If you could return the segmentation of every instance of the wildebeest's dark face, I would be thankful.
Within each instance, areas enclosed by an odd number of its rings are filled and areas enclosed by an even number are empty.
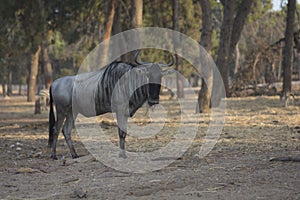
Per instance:
[[[168,67],[168,68],[174,64],[174,56],[170,56],[171,60],[171,62],[167,64],[160,63],[142,62],[139,61],[138,58],[140,51],[138,51],[135,57],[135,62],[141,66],[136,67],[145,74],[148,78],[148,103],[151,107],[152,106],[156,104],[159,104],[159,96],[161,85],[162,76],[175,72],[172,69],[162,70],[163,67]]]
[[[148,76],[149,80],[149,84],[148,99],[148,103],[151,107],[152,106],[156,104],[159,104],[159,96],[161,85],[162,73],[161,66],[160,68],[159,64],[154,64],[148,69],[149,71]]]

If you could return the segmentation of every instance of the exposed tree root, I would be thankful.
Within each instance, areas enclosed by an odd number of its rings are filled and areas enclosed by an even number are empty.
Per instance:
[[[278,157],[270,159],[270,161],[275,161],[290,162],[300,162],[300,157]]]

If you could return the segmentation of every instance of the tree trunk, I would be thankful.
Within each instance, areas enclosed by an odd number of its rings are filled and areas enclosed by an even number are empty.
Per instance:
[[[234,75],[236,75],[240,67],[240,62],[239,64],[240,56],[239,43],[236,44],[235,52],[236,58],[235,57],[235,62],[234,73],[233,71]]]
[[[143,15],[143,0],[131,0],[132,4],[132,17],[131,24],[132,28],[137,28],[142,27]]]
[[[252,68],[253,72],[252,70],[253,78],[252,76],[253,82],[253,83],[256,89],[257,82],[256,71],[256,66],[259,61],[260,55],[261,57],[261,52],[259,52],[255,57],[255,58]]]
[[[6,92],[6,86],[5,82],[2,82],[2,87],[3,97],[6,97],[7,93]]]
[[[285,45],[283,51],[283,61],[282,63],[284,71],[283,81],[283,85],[282,96],[286,93],[291,91],[291,79],[292,73],[291,75],[292,61],[293,46],[294,28],[295,15],[296,7],[296,0],[289,0],[288,3],[287,7],[288,7],[287,13],[287,17],[285,35]]]
[[[22,83],[19,83],[18,95],[22,95]]]
[[[115,12],[114,17],[112,29],[112,35],[118,34],[118,33],[122,32],[121,23],[121,15],[120,17],[121,8],[120,6],[116,6],[115,8]]]
[[[116,6],[115,8],[115,12],[113,24],[112,31],[112,35],[115,35],[122,32],[121,19],[122,21],[121,15],[122,11],[122,7],[120,6]],[[118,45],[119,45],[120,49],[125,49],[125,45],[126,43],[124,38],[122,38],[122,39]],[[124,55],[122,55],[119,60],[122,61],[126,62],[127,60],[126,54]]]
[[[211,7],[210,2],[209,0],[200,0],[201,9],[202,13],[202,29],[200,41],[200,45],[202,45],[208,53],[210,53],[212,45],[212,34],[213,30],[212,25]]]
[[[231,61],[232,61],[233,51],[234,53],[237,44],[240,39],[241,34],[244,26],[246,22],[248,16],[251,10],[251,8],[253,1],[245,0],[244,0],[239,4],[238,9],[236,15],[234,19],[232,31],[233,29],[231,36],[230,47],[229,56],[232,57],[228,59]]]
[[[43,46],[43,59],[44,71],[45,85],[46,89],[50,89],[50,87],[53,81],[52,74],[52,67],[50,59],[48,53],[47,47],[45,46]]]
[[[36,86],[36,80],[38,72],[39,55],[42,47],[38,46],[37,51],[32,55],[31,60],[31,65],[29,77],[28,86],[28,94],[27,101],[30,102],[35,102]]]
[[[176,64],[176,70],[180,73],[176,73],[177,87],[177,98],[184,98],[184,83],[181,75],[180,74],[182,73],[183,69],[183,62],[181,57],[177,55],[175,56]]]
[[[239,67],[238,64],[239,55],[238,42],[240,39],[241,34],[244,26],[246,22],[247,16],[249,15],[253,1],[245,0],[243,0],[238,7],[238,9],[236,15],[234,19],[231,37],[229,53],[228,58],[228,66],[233,65],[236,67]],[[234,52],[236,52],[236,59],[234,59]]]
[[[230,46],[232,29],[233,25],[234,17],[234,10],[236,1],[234,0],[225,0],[223,6],[224,6],[223,11],[223,20],[221,28],[220,39],[219,47],[218,50],[218,54],[216,64],[219,70],[222,77],[226,93],[226,96],[229,96],[229,66],[228,59]]]
[[[7,94],[8,96],[12,96],[13,91],[12,90],[12,78],[13,80],[12,73],[12,68],[11,64],[8,68],[8,81]]]
[[[222,3],[224,7],[223,14],[224,17],[221,29],[220,43],[219,45],[217,62],[216,63],[220,71],[224,84],[227,97],[230,96],[229,87],[229,67],[233,61],[233,54],[238,41],[239,41],[244,25],[249,14],[251,9],[252,1],[247,0],[243,0],[239,5],[236,14],[235,11],[235,6],[238,1],[234,0],[223,0]]]
[[[131,11],[131,29],[138,28],[142,27],[143,17],[143,0],[131,0],[131,6],[132,4]],[[136,55],[136,51],[134,51],[129,54],[130,56],[129,62],[134,62],[134,56]],[[141,40],[137,34],[135,37],[134,43],[135,41],[136,43],[137,47],[138,46],[141,44]]]
[[[183,69],[182,68],[182,58],[178,56],[178,52],[179,54],[182,49],[179,46],[175,47],[175,49],[176,54],[175,57],[176,64],[175,62],[176,68],[176,69],[179,73],[176,74],[177,90],[177,97],[179,98],[183,98],[184,96],[184,88],[183,81],[180,76],[179,74],[182,73]],[[179,31],[178,22],[178,7],[179,5],[178,0],[173,0],[172,6],[173,12],[173,30],[178,31]]]
[[[103,38],[104,46],[103,44],[101,63],[102,66],[105,65],[107,60],[109,47],[109,37],[110,39],[113,24],[115,12],[116,0],[110,0],[108,6],[108,12],[105,26],[105,30]]]
[[[200,45],[202,45],[209,54],[211,49],[212,43],[212,23],[211,10],[211,6],[209,0],[200,0],[201,9],[202,13],[202,29],[200,41]],[[205,82],[204,78],[201,79],[202,83],[201,88],[198,95],[198,104],[196,109],[196,113],[201,113],[208,112],[210,109],[210,90],[211,92],[212,90],[212,78],[213,74],[212,73],[212,69],[208,69],[206,70],[210,70],[209,76]],[[211,87],[209,91],[206,81],[210,81],[209,85],[211,85]],[[204,67],[208,67],[206,66],[201,66]]]
[[[279,67],[277,77],[277,81],[281,81],[282,73],[282,53],[283,49],[281,45],[280,47],[279,54]]]

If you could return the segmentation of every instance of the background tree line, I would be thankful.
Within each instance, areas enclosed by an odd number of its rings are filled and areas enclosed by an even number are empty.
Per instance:
[[[284,86],[285,90],[291,90],[289,83],[294,71],[299,72],[297,44],[299,36],[299,16],[296,6],[296,0],[283,0],[281,11],[272,11],[272,0],[266,0],[176,0],[168,0],[164,1],[152,0],[66,0],[62,1],[56,0],[49,1],[39,0],[22,1],[12,0],[7,2],[1,1],[0,11],[1,15],[0,40],[0,80],[3,90],[3,95],[12,95],[12,84],[23,85],[28,84],[28,101],[34,101],[38,86],[43,85],[48,89],[53,80],[61,76],[76,74],[78,68],[87,54],[102,41],[117,33],[133,28],[145,26],[170,28],[181,32],[198,41],[213,57],[222,75],[227,95],[231,96],[248,84],[272,83],[277,81],[288,80]],[[176,67],[187,77],[199,76],[185,59],[177,57]],[[199,94],[202,100],[199,111],[203,112],[209,108],[209,89],[202,80],[202,88]],[[156,50],[148,50],[143,53],[143,60],[156,61],[166,60],[167,56]],[[182,96],[183,83],[178,82],[178,97]],[[132,54],[124,55],[121,59],[129,62]],[[289,45],[289,49],[284,49]],[[288,53],[291,57],[286,57]]]

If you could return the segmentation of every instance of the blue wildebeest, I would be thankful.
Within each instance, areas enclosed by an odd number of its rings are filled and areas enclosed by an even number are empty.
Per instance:
[[[50,103],[49,126],[49,137],[48,146],[52,148],[51,157],[56,160],[56,145],[59,132],[63,125],[62,131],[73,158],[77,158],[78,156],[72,144],[71,137],[71,130],[75,119],[78,113],[87,117],[91,117],[110,112],[116,113],[118,127],[120,151],[119,156],[126,158],[125,149],[125,140],[127,129],[127,123],[128,117],[132,117],[139,108],[146,102],[151,106],[159,103],[159,96],[161,85],[161,80],[162,76],[174,72],[170,69],[163,70],[163,67],[169,67],[174,64],[174,59],[172,55],[170,64],[144,62],[138,61],[138,52],[135,60],[138,65],[129,64],[122,62],[114,62],[95,72],[86,73],[75,76],[68,76],[55,80],[50,89]],[[57,120],[55,121],[53,109],[53,101],[56,107]]]

